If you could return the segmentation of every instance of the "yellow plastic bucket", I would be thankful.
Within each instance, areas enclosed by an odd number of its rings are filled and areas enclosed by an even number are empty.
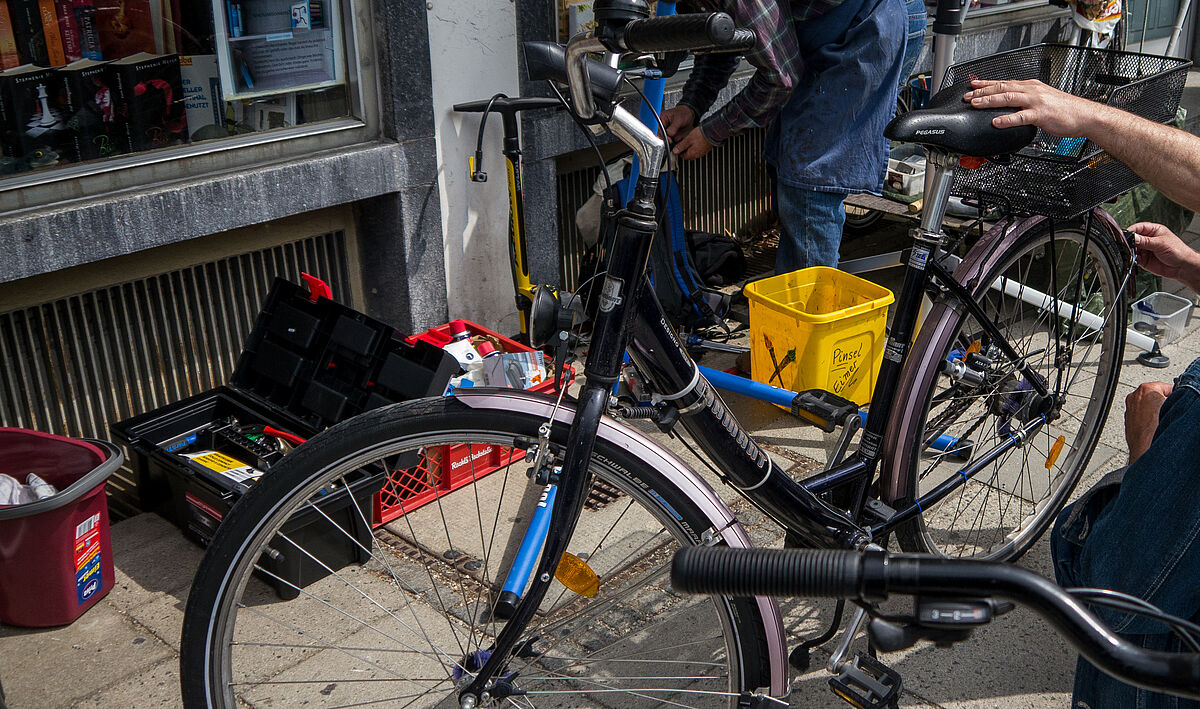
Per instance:
[[[892,291],[853,275],[830,267],[813,267],[749,283],[744,290],[749,302],[752,372],[753,380],[792,390],[824,389],[861,405],[869,403],[884,350],[887,307],[894,299]]]

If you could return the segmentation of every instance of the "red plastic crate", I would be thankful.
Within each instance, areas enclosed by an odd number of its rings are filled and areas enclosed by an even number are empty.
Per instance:
[[[498,446],[487,446],[485,450],[476,445],[475,450],[469,451],[467,443],[427,449],[420,454],[419,461],[412,467],[391,471],[383,489],[374,497],[374,520],[376,526],[386,524],[448,493],[495,471],[524,456],[524,451]],[[472,322],[463,320],[471,335],[485,335],[495,338],[502,343],[504,352],[535,351],[529,347]],[[420,339],[441,346],[450,341],[448,323],[405,339],[410,342]],[[528,390],[541,393],[555,393],[553,376]],[[563,383],[571,381],[574,375],[573,368],[567,367]]]

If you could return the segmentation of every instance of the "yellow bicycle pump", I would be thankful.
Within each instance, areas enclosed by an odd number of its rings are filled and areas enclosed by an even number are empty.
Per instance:
[[[490,99],[453,105],[453,111],[467,113],[482,113],[478,132],[476,150],[473,158],[469,158],[470,179],[474,182],[486,182],[487,174],[482,170],[483,160],[482,143],[488,115],[493,112],[501,115],[503,128],[503,154],[505,158],[509,197],[509,246],[516,306],[520,314],[520,332],[523,337],[528,338],[530,309],[533,301],[533,285],[530,278],[528,252],[524,228],[524,206],[521,175],[521,154],[517,113],[526,110],[560,107],[559,101],[554,98],[510,98],[501,93]]]

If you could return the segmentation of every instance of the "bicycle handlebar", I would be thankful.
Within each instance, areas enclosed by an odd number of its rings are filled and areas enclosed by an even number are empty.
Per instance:
[[[679,15],[643,19],[629,22],[624,29],[622,46],[629,51],[643,53],[678,51],[682,50],[691,51],[725,48],[733,42],[736,28],[731,17],[724,13],[688,13]]]
[[[599,36],[593,33],[585,33],[572,38],[565,50],[565,71],[575,114],[589,122],[595,115],[595,101],[591,81],[593,74],[587,58],[590,53],[606,51],[628,51],[647,53],[685,50],[697,52],[708,51],[740,51],[753,47],[757,39],[752,31],[736,29],[731,18],[726,13],[690,13],[681,15],[632,20],[615,29],[609,27]]]
[[[1043,617],[1094,665],[1123,682],[1189,698],[1200,698],[1200,654],[1147,651],[1120,638],[1065,590],[1034,572],[1002,563],[934,558],[875,551],[862,552],[827,550],[777,549],[744,549],[685,547],[676,554],[671,573],[673,587],[685,593],[710,593],[734,596],[758,595],[835,597],[870,602],[884,600],[891,594],[972,598],[993,597],[1024,605]]]

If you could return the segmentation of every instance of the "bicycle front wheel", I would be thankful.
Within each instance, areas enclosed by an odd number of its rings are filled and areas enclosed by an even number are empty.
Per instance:
[[[936,304],[922,328],[898,388],[899,401],[915,402],[911,412],[897,424],[892,459],[893,495],[906,505],[948,482],[957,485],[949,495],[897,530],[902,549],[951,557],[1007,561],[1019,557],[1049,526],[1079,479],[1093,452],[1113,399],[1124,348],[1126,307],[1123,295],[1126,273],[1112,243],[1112,233],[1099,218],[1092,218],[1089,236],[1082,225],[1053,230],[1050,221],[1039,221],[998,242],[983,240],[964,261],[980,265],[962,281],[974,286],[976,300],[1019,357],[1009,358],[961,303],[944,300]],[[1030,437],[969,477],[960,472],[1031,424],[1044,413],[1048,421]],[[1039,398],[1029,379],[1040,378],[1052,395]],[[1021,360],[1029,364],[1030,378],[1017,371]]]
[[[495,608],[546,488],[526,476],[525,452],[537,439],[540,418],[515,412],[473,409],[449,398],[411,402],[370,412],[336,426],[289,455],[240,500],[218,530],[198,572],[188,600],[182,642],[181,673],[183,697],[187,706],[459,706],[457,696],[491,654],[492,643],[505,621]],[[580,562],[571,591],[556,580],[491,689],[491,703],[506,706],[736,706],[739,694],[768,684],[768,653],[762,616],[754,599],[684,597],[669,590],[668,565],[674,550],[716,530],[700,507],[625,450],[599,439],[590,469],[594,478],[588,503],[568,549]],[[407,513],[363,540],[321,502],[364,475],[388,474],[398,495],[458,479],[463,486]],[[301,584],[279,572],[279,556],[302,559],[319,581]],[[328,563],[329,549],[347,545],[366,559],[361,566]],[[350,496],[351,518],[368,529],[371,513]],[[561,447],[568,427],[556,424],[550,440]],[[597,575],[590,589],[583,564]]]

